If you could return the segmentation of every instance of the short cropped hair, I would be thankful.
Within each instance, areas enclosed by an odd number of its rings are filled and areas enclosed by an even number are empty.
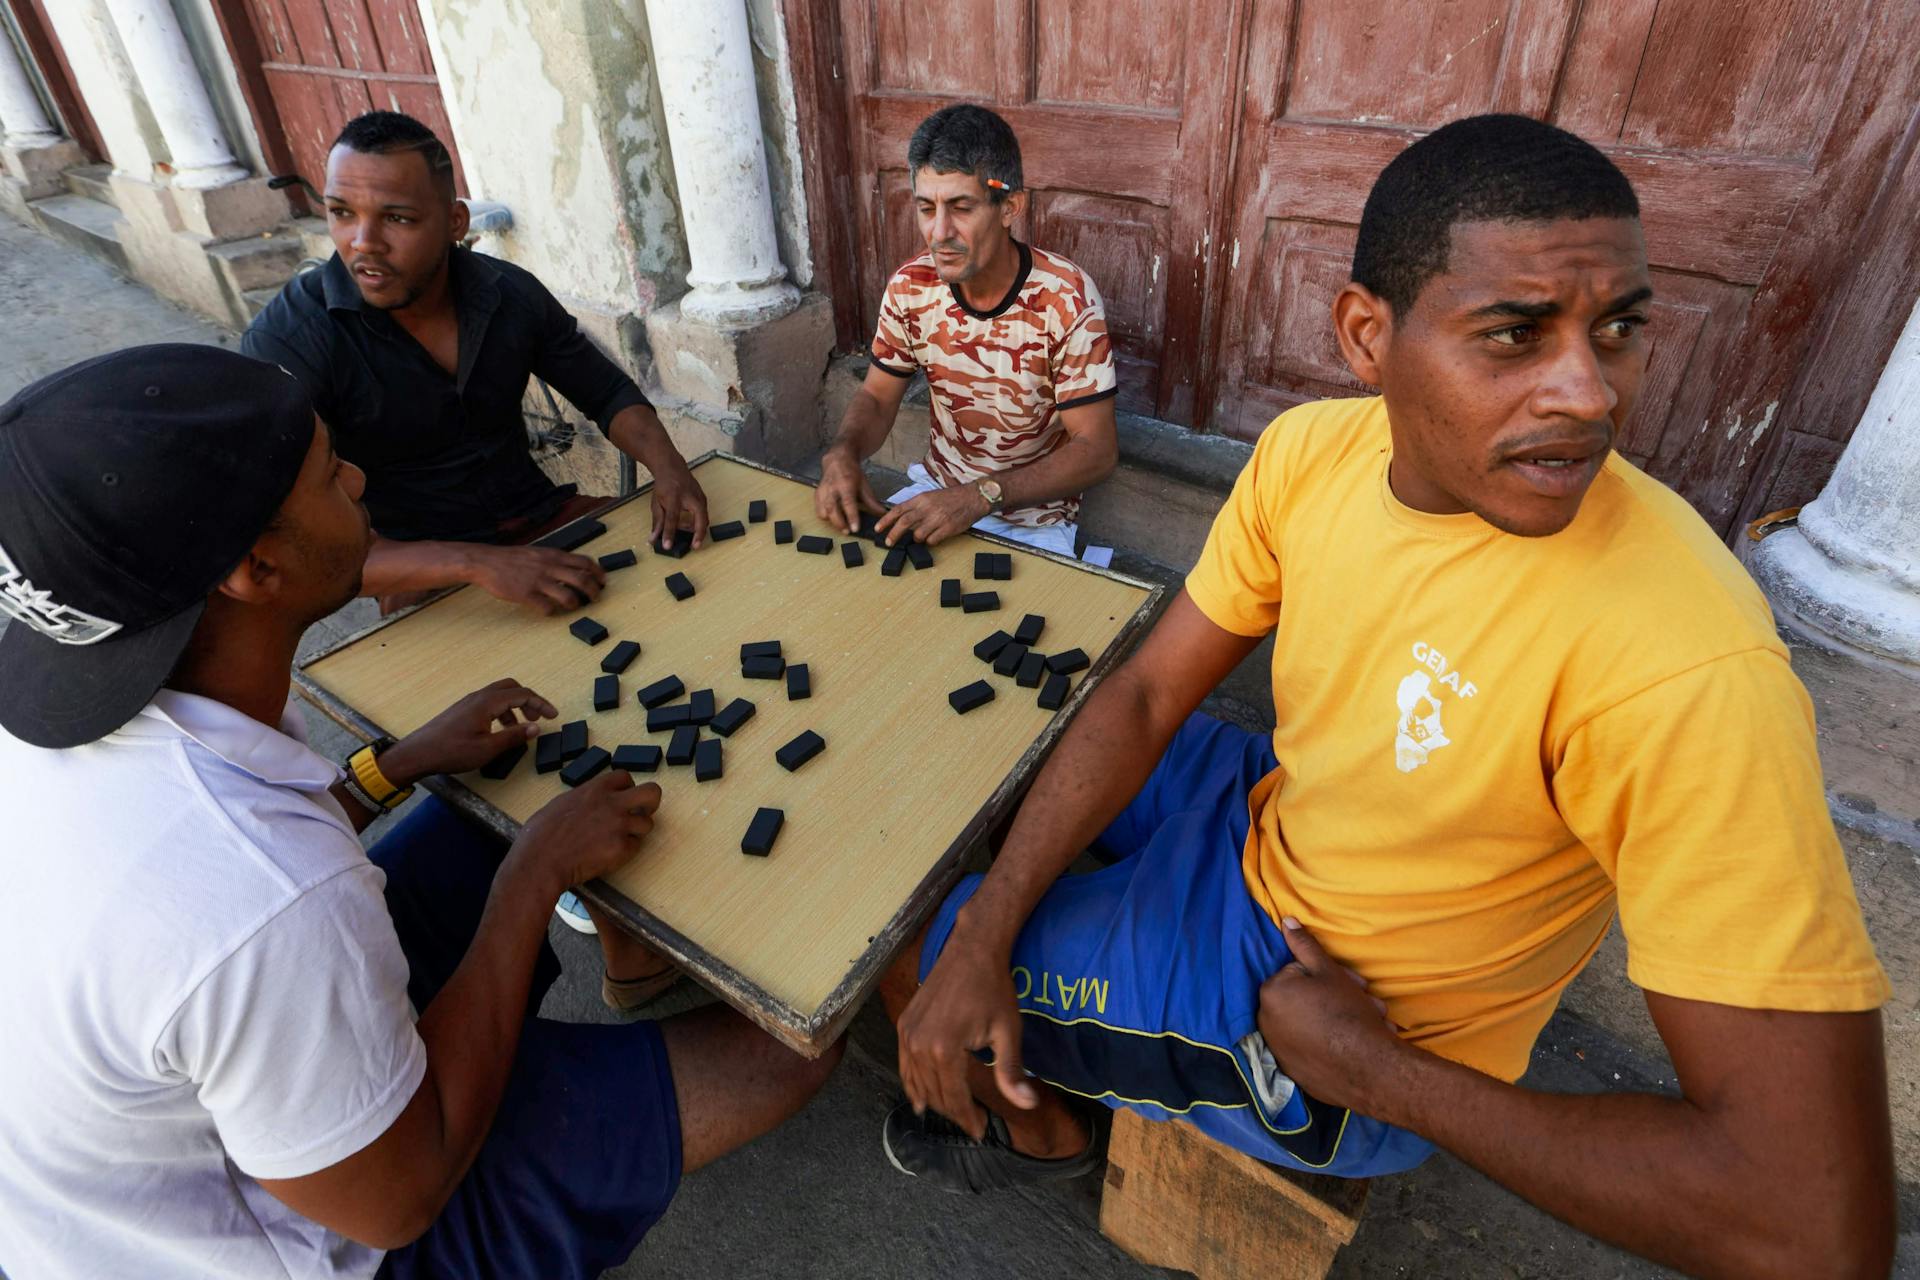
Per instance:
[[[455,189],[453,161],[448,149],[432,130],[418,120],[406,114],[392,111],[373,111],[358,116],[345,125],[332,144],[364,154],[391,154],[414,151],[421,154],[436,185],[451,199]]]
[[[1013,130],[1001,116],[979,105],[962,103],[942,108],[920,122],[909,142],[907,156],[910,173],[926,167],[941,173],[970,173],[978,178],[993,203],[1000,203],[1024,185],[1020,149]]]
[[[1406,315],[1429,280],[1448,269],[1451,228],[1466,221],[1532,222],[1563,219],[1638,218],[1640,206],[1630,183],[1616,165],[1595,147],[1566,130],[1517,114],[1488,114],[1453,121],[1407,147],[1379,175],[1366,201],[1350,271],[1353,280],[1387,302],[1395,314]]]

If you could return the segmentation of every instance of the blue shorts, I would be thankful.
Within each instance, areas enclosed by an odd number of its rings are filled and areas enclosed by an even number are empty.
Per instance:
[[[1257,781],[1278,767],[1269,738],[1196,714],[1181,728],[1137,797],[1098,839],[1099,850],[1116,861],[1098,872],[1061,878],[1043,897],[1015,943],[1013,976],[1024,1024],[1021,1056],[1028,1072],[1064,1090],[1155,1119],[1182,1118],[1209,1136],[1265,1162],[1316,1172],[1359,1178],[1404,1170],[1424,1160],[1432,1145],[1411,1132],[1313,1100],[1280,1073],[1256,1028],[1259,988],[1292,958],[1280,929],[1249,896],[1241,856],[1250,826],[1247,796]],[[919,963],[923,982],[980,879],[970,876],[950,894],[931,923]]]
[[[543,941],[512,1072],[489,1134],[472,1167],[430,1229],[414,1244],[388,1253],[377,1275],[383,1280],[512,1277],[590,1280],[626,1261],[672,1200],[681,1175],[681,1126],[667,1053],[657,1024],[644,1021],[618,1025],[566,1024],[532,1016],[561,969],[553,950]],[[374,846],[368,855],[387,875],[386,901],[410,969],[409,996],[422,1010],[451,976],[472,940],[506,845],[431,796]]]

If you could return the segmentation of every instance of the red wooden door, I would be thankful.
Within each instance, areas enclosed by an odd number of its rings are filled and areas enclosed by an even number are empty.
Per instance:
[[[261,71],[285,136],[294,170],[318,186],[322,184],[327,152],[340,129],[353,117],[375,109],[406,112],[433,129],[454,155],[457,187],[464,192],[465,184],[416,0],[229,0],[242,4],[256,37]]]
[[[1650,369],[1641,400],[1618,445],[1623,453],[1678,489],[1725,533],[1776,432],[1817,312],[1834,294],[1851,251],[1845,235],[1865,214],[1903,132],[1910,127],[1920,32],[1910,0],[1708,0],[1666,5],[1653,0],[1459,0],[1443,6],[1364,0],[1256,0],[1251,13],[1229,254],[1213,416],[1222,431],[1252,439],[1279,410],[1307,399],[1355,392],[1329,329],[1329,301],[1347,279],[1355,227],[1374,175],[1415,136],[1455,117],[1486,111],[1518,111],[1563,125],[1606,149],[1638,188],[1656,292]]]
[[[953,0],[934,9],[913,0],[831,0],[839,6],[858,246],[856,274],[865,334],[871,337],[883,285],[893,270],[925,249],[916,225],[905,155],[911,131],[930,111],[959,100],[990,105],[1010,122],[1019,138],[1032,202],[1029,224],[1016,233],[1074,261],[1090,273],[1104,296],[1119,363],[1121,408],[1189,422],[1200,353],[1194,340],[1209,283],[1211,206],[1205,195],[1227,177],[1223,132],[1233,87],[1222,70],[1233,34],[1226,16],[1237,0],[1189,0],[1175,20],[1162,0]]]

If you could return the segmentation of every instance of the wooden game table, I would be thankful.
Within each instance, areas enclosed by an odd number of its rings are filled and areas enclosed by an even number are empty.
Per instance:
[[[636,690],[673,674],[691,691],[713,689],[719,707],[740,696],[756,704],[756,714],[723,743],[724,776],[698,783],[691,767],[666,766],[636,777],[664,790],[654,829],[630,864],[579,891],[781,1041],[812,1057],[836,1040],[888,964],[957,879],[963,862],[1012,810],[1034,772],[1100,676],[1122,658],[1155,611],[1164,588],[971,532],[932,548],[933,568],[882,575],[884,549],[864,542],[860,566],[844,563],[841,536],[815,517],[810,483],[731,455],[707,454],[693,463],[715,525],[743,521],[745,533],[673,559],[646,546],[651,516],[644,489],[594,517],[607,530],[578,549],[595,557],[633,548],[638,563],[609,573],[602,598],[575,614],[546,618],[472,588],[454,588],[344,640],[295,671],[301,693],[360,737],[405,736],[470,691],[505,676],[524,682],[560,708],[559,723],[585,719],[593,745],[667,744],[667,733],[649,733]],[[534,812],[565,789],[558,772],[537,773],[532,751],[501,781],[470,773],[426,782],[444,800],[511,839]],[[1046,618],[1036,652],[1084,650],[1091,660],[1057,712],[972,652],[996,628],[1012,633],[1029,612]],[[740,646],[778,639],[786,662],[808,665],[812,696],[790,701],[785,681],[742,678]],[[623,639],[642,648],[619,678],[619,706],[596,713],[592,694],[604,657]],[[786,820],[769,857],[744,856],[740,842],[760,807],[783,809]],[[968,613],[939,605],[942,578],[958,578],[967,592],[997,591],[998,611]],[[775,762],[775,751],[808,729],[825,739],[824,751],[792,773]],[[949,706],[949,692],[985,678],[995,699],[964,715]],[[985,551],[1012,555],[1011,581],[976,581],[975,554]],[[584,615],[605,626],[608,638],[588,645],[568,630]],[[828,555],[800,552],[799,537],[832,537]],[[681,572],[695,593],[677,601],[664,582]],[[777,521],[791,521],[795,543],[775,543]],[[752,501],[767,503],[765,522],[747,522]]]

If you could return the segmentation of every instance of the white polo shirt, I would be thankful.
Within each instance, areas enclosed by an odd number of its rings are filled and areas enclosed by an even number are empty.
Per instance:
[[[384,874],[369,863],[344,813],[327,793],[339,770],[308,748],[298,711],[289,702],[277,731],[211,699],[164,691],[127,726],[96,744],[55,752],[0,738],[0,1028],[0,1268],[12,1277],[369,1277],[382,1256],[295,1214],[254,1181],[315,1173],[360,1150],[391,1126],[421,1082],[427,1060],[405,991],[408,969],[383,901]]]

